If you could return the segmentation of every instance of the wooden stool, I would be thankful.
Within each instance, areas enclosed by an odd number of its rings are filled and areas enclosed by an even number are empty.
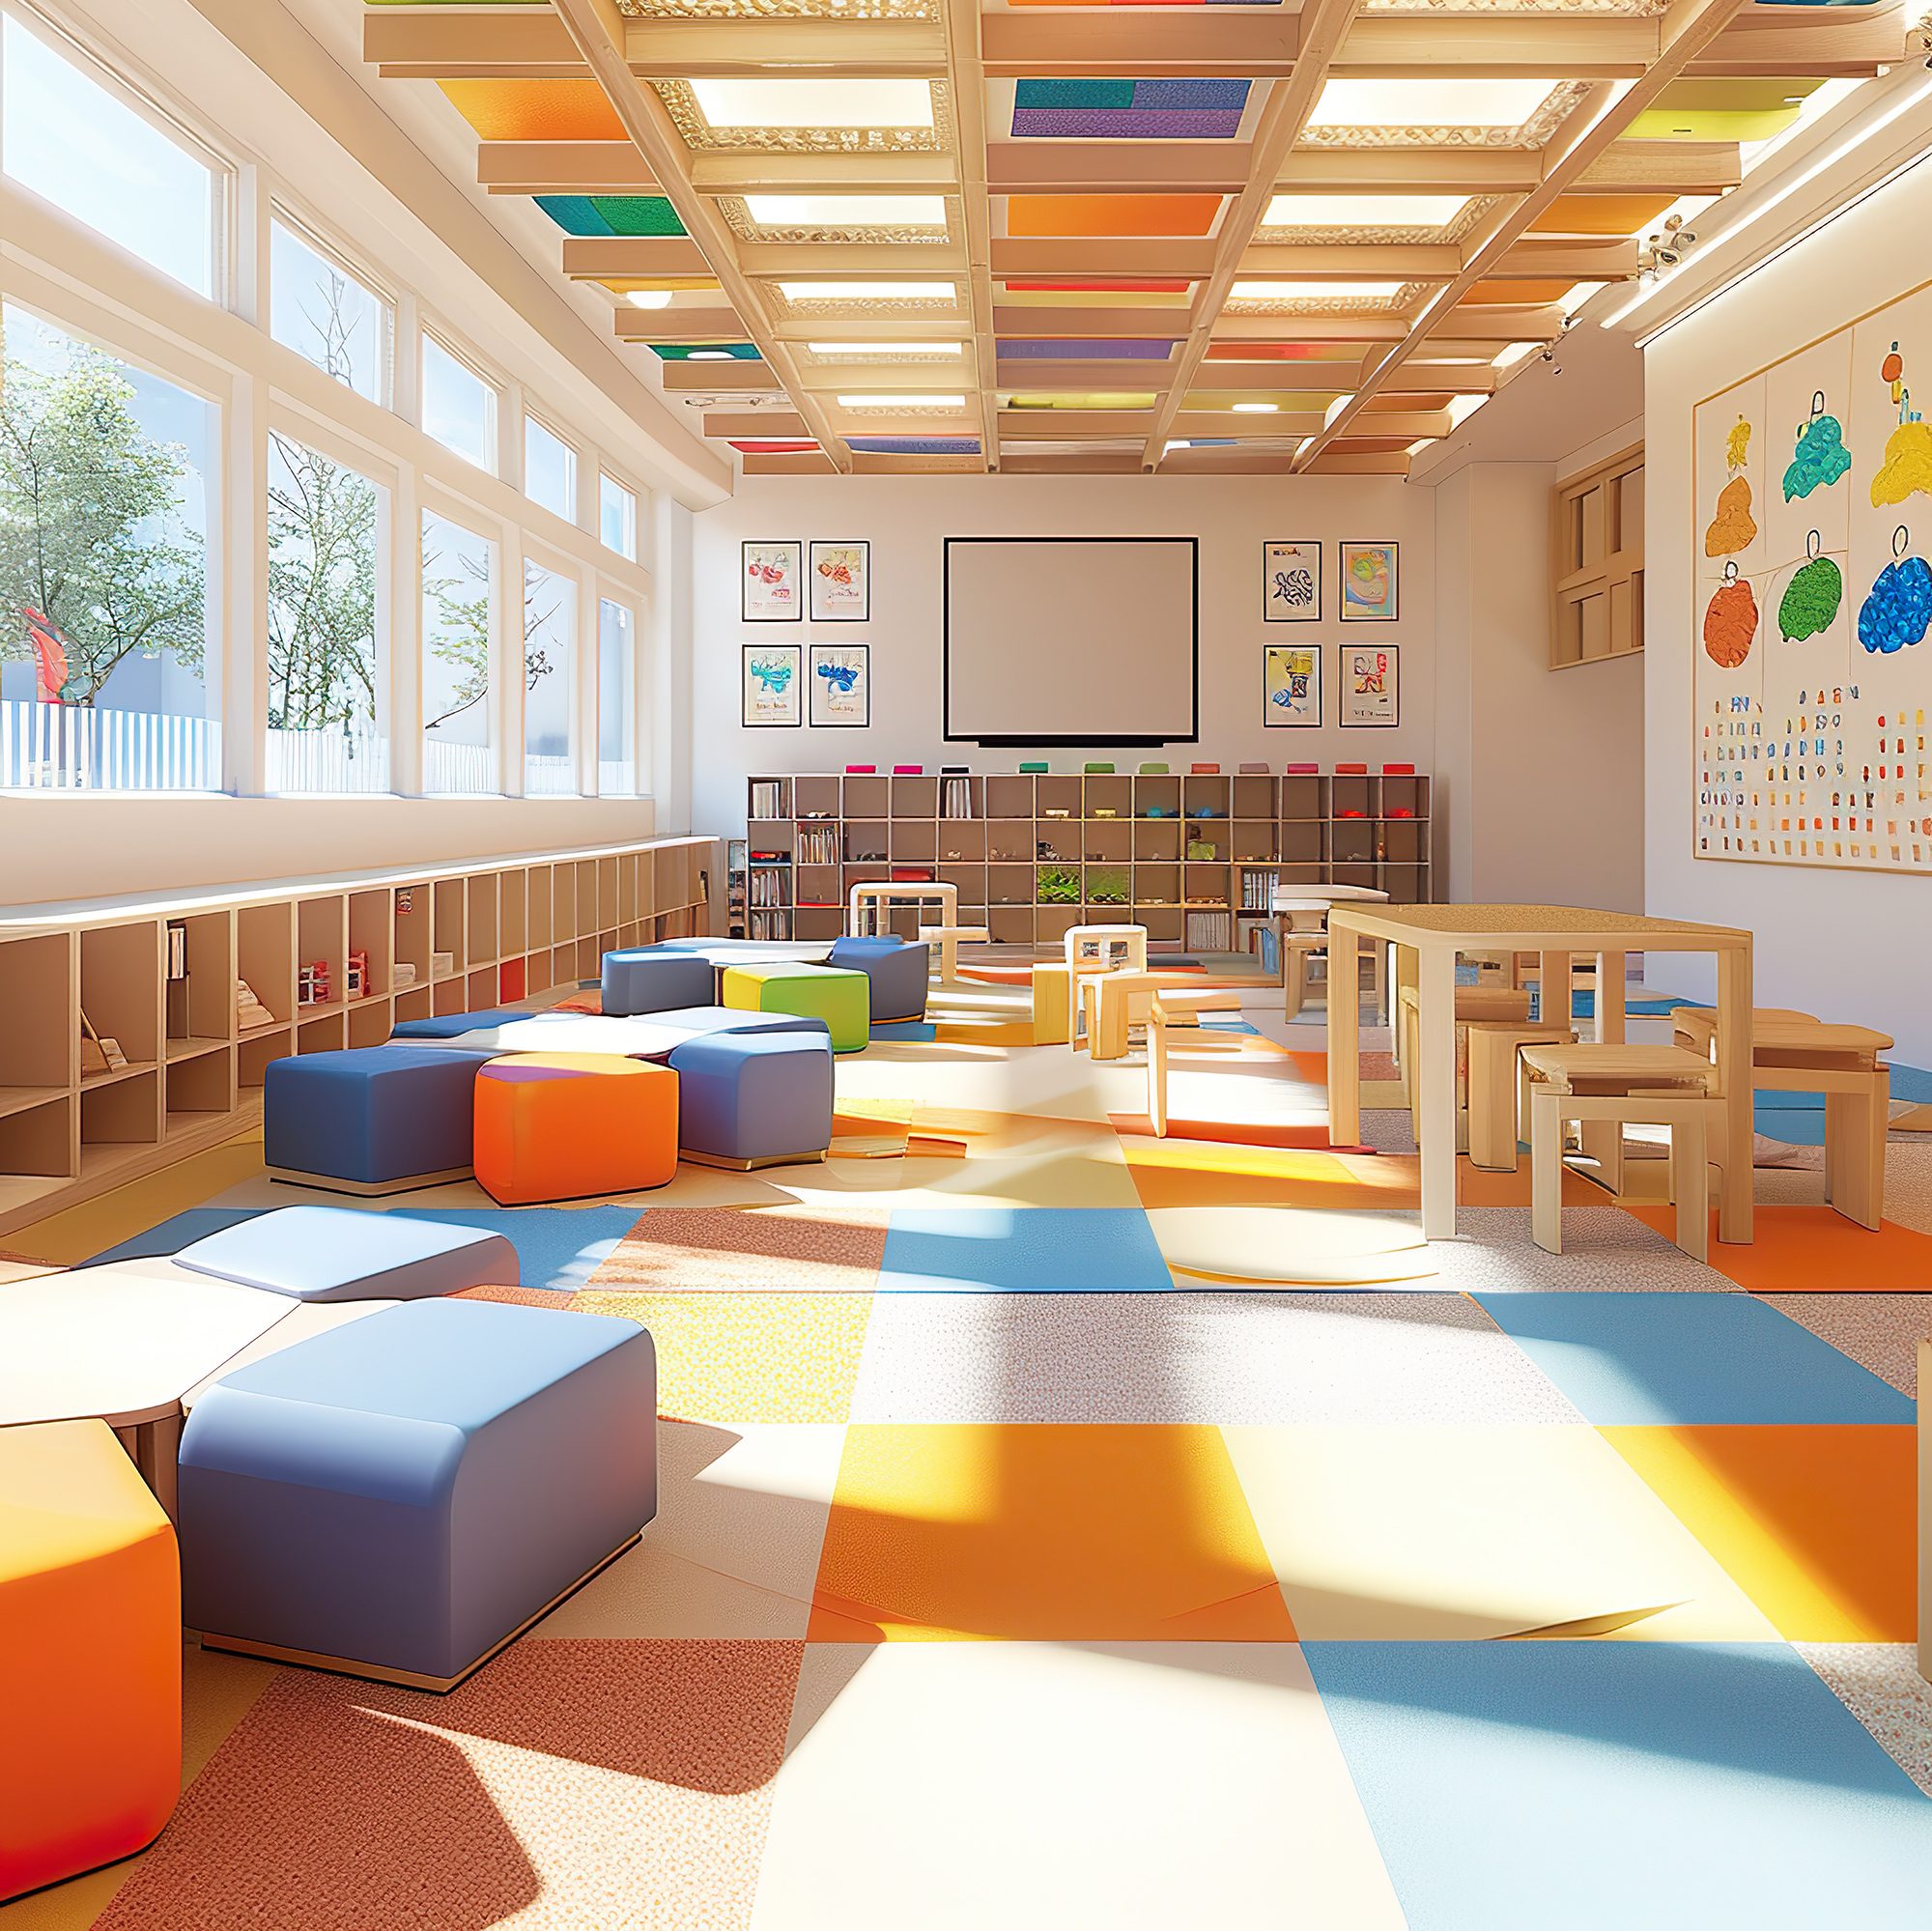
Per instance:
[[[1165,1137],[1168,1127],[1168,1075],[1171,1028],[1186,1031],[1190,1047],[1218,1051],[1238,1050],[1238,1042],[1213,1036],[1201,1027],[1200,1014],[1211,1010],[1239,1010],[1240,994],[1233,988],[1185,989],[1167,987],[1151,996],[1148,1025],[1149,1113],[1156,1137]]]
[[[929,880],[883,881],[856,882],[848,894],[847,936],[865,936],[889,930],[891,909],[896,904],[935,903],[940,906],[942,923],[957,923],[957,887],[951,882]]]
[[[1488,1171],[1517,1171],[1519,1140],[1529,1116],[1529,1077],[1519,1057],[1520,1047],[1535,1044],[1564,1045],[1575,1043],[1574,1028],[1557,1023],[1477,1020],[1466,1027],[1467,1151],[1472,1165]]]
[[[1065,960],[1069,966],[1092,965],[1101,969],[1147,970],[1148,960],[1148,934],[1144,925],[1122,923],[1075,925],[1065,934]]]
[[[1678,1046],[1591,1042],[1572,1045],[1526,1045],[1520,1050],[1531,1076],[1532,1235],[1539,1248],[1560,1254],[1564,1131],[1566,1121],[1662,1125],[1670,1131],[1670,1192],[1676,1207],[1676,1245],[1699,1261],[1708,1253],[1709,1157],[1712,1139],[1722,1137],[1724,1111],[1712,1060]],[[1621,1150],[1605,1176],[1614,1193],[1621,1185]]]
[[[1753,1087],[1767,1091],[1825,1093],[1825,1190],[1827,1202],[1847,1217],[1874,1231],[1882,1224],[1890,1070],[1877,1057],[1895,1043],[1889,1036],[1859,1026],[1827,1024],[1807,1014],[1780,1008],[1754,1008],[1751,1017]],[[1670,1013],[1677,1044],[1707,1059],[1715,1053],[1715,1013],[1701,1008],[1678,1008]]]
[[[1308,987],[1307,963],[1315,955],[1330,956],[1323,1000],[1332,995],[1334,974],[1326,929],[1328,903],[1276,899],[1275,926],[1281,950],[1281,980],[1284,989],[1285,1015],[1293,1019],[1306,1004]],[[1386,946],[1378,939],[1371,953],[1372,986],[1377,1022],[1380,1024],[1386,1009]]]
[[[1489,1021],[1523,1025],[1529,1024],[1529,993],[1503,986],[1486,987],[1458,986],[1455,1006],[1458,1129],[1459,1149],[1466,1144],[1468,1029],[1472,1023]],[[1398,1070],[1404,1095],[1411,1114],[1412,1129],[1420,1137],[1420,1084],[1412,1075],[1419,1052],[1419,994],[1413,982],[1401,986],[1397,1032],[1399,1040]]]
[[[1097,961],[1088,961],[1076,968],[1059,960],[1032,965],[1031,976],[1033,1043],[1037,1044],[1070,1044],[1074,1037],[1072,986],[1075,980],[1101,970]]]
[[[937,942],[939,949],[939,978],[942,984],[950,984],[955,982],[957,972],[957,949],[960,943],[990,943],[990,931],[987,926],[951,924],[922,925],[917,928],[920,941],[927,943]]]
[[[1161,990],[1225,989],[1227,981],[1205,979],[1200,972],[1168,970],[1131,971],[1095,972],[1081,980],[1080,998],[1086,1046],[1096,1061],[1122,1058],[1128,1052],[1132,1028],[1148,1024],[1152,995]],[[1077,1051],[1083,1042],[1077,1028],[1072,1042]]]

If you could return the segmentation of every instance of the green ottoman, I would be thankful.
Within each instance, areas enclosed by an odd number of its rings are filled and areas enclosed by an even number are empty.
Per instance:
[[[834,1053],[861,1051],[869,1041],[869,980],[863,971],[801,963],[773,962],[730,966],[724,974],[723,1001],[726,1008],[819,1018],[826,1023]]]

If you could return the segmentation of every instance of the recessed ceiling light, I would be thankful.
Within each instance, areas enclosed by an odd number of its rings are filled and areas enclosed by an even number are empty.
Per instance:
[[[652,291],[635,290],[627,292],[625,298],[630,304],[639,309],[654,310],[668,307],[672,299],[672,292],[661,290]]]
[[[1375,128],[1391,127],[1516,127],[1528,119],[1559,83],[1550,78],[1380,79],[1328,79],[1308,124],[1315,127]]]
[[[1255,280],[1235,282],[1232,291],[1233,298],[1278,300],[1301,300],[1321,298],[1362,299],[1387,298],[1397,293],[1403,284],[1396,281],[1302,281]]]
[[[1232,405],[1234,412],[1265,413],[1278,412],[1279,406],[1272,402],[1244,402]]]
[[[1430,228],[1447,226],[1468,204],[1468,196],[1449,194],[1324,193],[1285,191],[1274,194],[1264,218],[1264,227],[1413,227]]]
[[[686,359],[696,361],[736,360],[729,352],[721,350],[694,350],[689,352]]]
[[[945,202],[940,195],[883,194],[828,194],[809,195],[749,194],[744,198],[753,221],[767,227],[945,227],[946,219]]]
[[[811,354],[821,355],[916,355],[957,356],[963,354],[963,345],[957,342],[886,342],[857,343],[813,341],[806,344]]]
[[[931,88],[925,80],[895,78],[749,77],[694,79],[688,83],[707,125],[713,128],[735,128],[796,129],[817,128],[927,128],[933,126]]]
[[[955,301],[957,290],[952,281],[859,282],[843,281],[779,282],[780,293],[789,301],[943,300]]]
[[[1164,444],[1163,454],[1170,453],[1176,450],[1191,448],[1193,443],[1187,440],[1169,440]]]
[[[843,408],[945,409],[963,409],[965,397],[961,394],[841,394],[838,396],[838,405]]]

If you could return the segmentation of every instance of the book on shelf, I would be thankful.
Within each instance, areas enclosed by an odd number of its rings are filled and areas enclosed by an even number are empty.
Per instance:
[[[776,819],[785,815],[784,805],[784,785],[782,781],[753,780],[750,785],[750,816],[755,819]]]
[[[1273,895],[1279,886],[1279,874],[1277,870],[1243,867],[1241,882],[1241,910],[1248,912],[1267,912],[1271,910]]]
[[[1226,910],[1189,910],[1185,916],[1185,948],[1189,952],[1208,951],[1225,951],[1232,949],[1232,915]]]
[[[834,825],[801,826],[796,835],[795,858],[798,864],[839,864],[839,844],[838,828]]]
[[[971,780],[964,777],[948,777],[942,787],[940,815],[949,818],[965,818],[973,816]]]

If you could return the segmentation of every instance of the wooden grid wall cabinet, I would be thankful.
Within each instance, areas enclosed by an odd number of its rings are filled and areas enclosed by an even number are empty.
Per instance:
[[[1550,667],[1557,668],[1635,653],[1643,648],[1643,554],[1644,451],[1640,442],[1584,472],[1558,482],[1552,490],[1552,533]]]
[[[1431,901],[1432,781],[1426,774],[1063,774],[906,775],[832,773],[753,777],[749,779],[744,906],[732,909],[745,936],[772,940],[830,940],[842,931],[850,888],[861,882],[923,876],[955,887],[958,922],[987,927],[992,943],[1059,948],[1067,930],[1082,924],[1140,923],[1156,949],[1247,951],[1252,928],[1268,923],[1275,886],[1350,884],[1383,891],[1396,903]],[[886,929],[912,940],[921,914],[910,904],[891,911]]]
[[[259,1122],[266,1065],[283,1056],[383,1043],[397,1021],[489,1008],[599,978],[603,951],[710,932],[712,897],[722,884],[723,842],[692,837],[344,877],[331,882],[263,881],[163,899],[105,902],[83,914],[41,921],[28,912],[0,922],[0,1234],[243,1131]],[[116,1059],[82,1053],[83,1012],[93,1035],[115,1043]]]

